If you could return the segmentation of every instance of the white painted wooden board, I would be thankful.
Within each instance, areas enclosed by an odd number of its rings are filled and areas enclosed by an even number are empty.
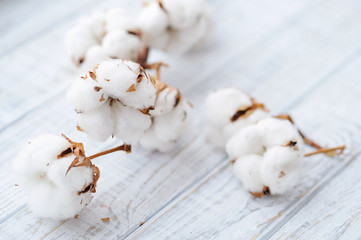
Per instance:
[[[154,153],[138,149],[132,155],[114,154],[97,162],[102,174],[94,201],[78,218],[60,222],[36,218],[28,209],[24,193],[15,187],[11,173],[11,160],[25,141],[43,132],[64,133],[85,142],[89,154],[117,144],[111,141],[101,144],[89,142],[84,135],[75,131],[75,117],[71,108],[65,101],[64,94],[75,72],[64,53],[62,40],[64,33],[74,19],[88,11],[106,7],[123,6],[127,9],[138,9],[141,1],[58,1],[53,3],[40,0],[14,2],[9,0],[0,3],[0,28],[4,34],[0,36],[0,62],[3,67],[0,72],[3,79],[0,83],[0,175],[0,239],[117,239],[121,238],[158,239],[240,239],[280,237],[309,239],[313,236],[335,239],[344,231],[346,239],[354,239],[361,235],[358,225],[357,211],[360,195],[357,191],[357,161],[353,160],[349,166],[344,165],[357,157],[346,156],[340,160],[318,156],[305,160],[305,178],[290,195],[256,199],[252,198],[232,175],[230,165],[223,152],[204,142],[199,133],[202,123],[201,108],[206,94],[217,87],[234,86],[243,88],[264,102],[276,113],[283,111],[290,112],[305,132],[326,145],[348,144],[354,148],[354,155],[358,153],[361,136],[360,122],[361,86],[359,73],[361,48],[360,17],[361,4],[357,0],[341,1],[334,0],[300,1],[279,0],[275,1],[210,1],[215,10],[215,30],[203,47],[186,56],[169,56],[154,52],[150,59],[167,61],[171,67],[162,72],[163,80],[180,88],[195,105],[196,122],[195,133],[182,139],[177,149],[167,154]],[[334,199],[341,194],[346,207],[336,210],[340,203]],[[327,214],[331,214],[325,224],[318,224]],[[99,220],[104,217],[110,217],[111,221],[105,224]],[[328,182],[334,177],[335,188]],[[22,14],[24,19],[13,17]],[[25,11],[31,7],[34,11]]]

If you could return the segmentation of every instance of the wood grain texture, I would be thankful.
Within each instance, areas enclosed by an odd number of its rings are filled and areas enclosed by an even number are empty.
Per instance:
[[[11,14],[3,15],[13,26],[1,41],[0,64],[7,67],[0,69],[0,74],[8,81],[0,81],[0,178],[0,227],[1,237],[18,239],[22,236],[35,239],[117,239],[121,238],[160,239],[168,238],[173,239],[189,238],[212,239],[267,238],[293,232],[295,237],[304,230],[302,218],[307,217],[314,223],[322,217],[323,209],[314,217],[301,212],[316,199],[309,209],[315,208],[318,194],[328,194],[330,176],[338,176],[350,158],[339,161],[318,156],[305,160],[305,178],[289,196],[277,196],[256,200],[243,190],[241,184],[232,176],[231,167],[222,151],[216,149],[202,139],[200,132],[202,121],[201,109],[205,96],[213,89],[224,86],[234,86],[243,88],[264,102],[276,113],[283,111],[291,112],[302,129],[320,142],[329,145],[345,143],[356,148],[360,138],[359,92],[361,87],[358,75],[361,36],[355,29],[360,27],[360,3],[355,0],[346,3],[334,0],[304,1],[279,0],[270,2],[265,0],[228,2],[217,0],[210,1],[215,10],[215,29],[207,41],[194,52],[181,56],[171,56],[155,52],[151,53],[151,60],[164,60],[171,66],[162,72],[163,79],[172,85],[178,86],[195,105],[196,123],[195,133],[182,139],[177,149],[170,153],[163,154],[136,149],[132,155],[114,154],[97,162],[102,172],[97,193],[90,207],[83,211],[79,218],[62,222],[36,218],[27,207],[25,193],[17,188],[11,175],[11,160],[26,140],[45,132],[56,133],[63,132],[77,140],[84,141],[89,154],[116,145],[114,141],[98,144],[87,140],[85,136],[75,131],[75,117],[70,105],[66,103],[64,94],[76,72],[70,65],[62,47],[64,33],[74,19],[87,11],[114,6],[125,6],[130,9],[139,5],[139,1],[126,1],[120,2],[109,0],[104,2],[82,1],[64,6],[66,2],[42,5],[48,12],[43,16],[37,16],[39,9],[25,16],[28,21],[14,21]],[[23,11],[26,7],[13,3],[4,8],[0,8],[0,12]],[[18,34],[17,30],[29,28],[38,29]],[[353,226],[347,236],[354,236],[356,230]],[[100,219],[110,217],[110,222],[104,223]],[[31,1],[41,5],[41,0]],[[314,226],[312,232],[320,229]],[[345,222],[349,221],[344,212]]]

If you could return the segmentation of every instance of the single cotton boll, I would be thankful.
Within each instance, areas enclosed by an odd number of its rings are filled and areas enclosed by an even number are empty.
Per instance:
[[[150,113],[153,116],[157,116],[161,115],[166,114],[173,110],[177,100],[177,95],[179,95],[179,90],[178,90],[174,88],[167,87],[162,91],[158,94],[155,104],[154,110],[151,110]]]
[[[201,15],[204,9],[204,2],[201,0],[162,0],[162,3],[168,14],[171,26],[175,29],[179,29],[179,30],[188,28],[192,26],[197,20]]]
[[[116,58],[132,60],[136,60],[139,53],[142,49],[140,38],[136,34],[138,31],[134,21],[128,17],[124,11],[120,9],[115,9],[111,10],[98,12],[80,19],[76,25],[70,29],[66,35],[66,47],[73,61],[76,66],[82,66],[82,69],[89,70],[101,61],[107,58]],[[97,49],[93,47],[98,46]]]
[[[168,52],[179,53],[183,53],[189,50],[202,40],[203,40],[210,27],[210,17],[209,8],[205,2],[201,0],[164,0],[159,2],[156,1],[151,3],[146,7],[142,11],[138,18],[137,22],[143,34],[142,38],[146,45]]]
[[[279,145],[285,145],[291,141],[297,142],[301,142],[301,139],[296,128],[292,123],[287,120],[274,118],[268,118],[258,122],[258,128],[263,140],[264,146],[269,147]]]
[[[80,77],[75,80],[71,86],[67,93],[67,97],[68,101],[72,104],[77,112],[87,111],[95,109],[101,106],[108,98],[103,89],[96,84],[98,83],[91,78],[88,73]],[[102,102],[101,99],[105,99]]]
[[[109,9],[109,10],[105,12],[106,30],[108,32],[110,32],[114,30],[136,30],[137,28],[134,20],[130,18],[127,14],[125,10],[119,8],[115,8],[113,9]]]
[[[17,183],[25,190],[29,192],[29,205],[36,215],[43,217],[50,217],[56,219],[63,219],[76,216],[84,206],[90,202],[91,198],[90,192],[79,193],[93,182],[93,166],[74,167],[68,170],[76,156],[69,150],[75,146],[64,137],[56,136],[47,134],[31,140],[19,154],[14,162],[14,171]],[[80,156],[80,162],[85,158]]]
[[[166,152],[172,150],[176,144],[176,142],[190,127],[193,121],[191,107],[186,99],[181,98],[177,106],[173,107],[172,111],[165,114],[156,115],[152,117],[152,124],[150,128],[144,134],[141,139],[140,143],[144,148],[157,150],[162,152]],[[167,87],[166,89],[162,91],[167,91]],[[173,99],[169,99],[173,102]]]
[[[245,188],[249,190],[250,192],[257,193],[262,192],[264,188],[264,185],[262,181],[260,173],[260,169],[262,164],[262,156],[254,154],[250,155],[248,155],[243,157],[237,158],[236,162],[235,162],[233,167],[233,171],[236,177],[241,181]]]
[[[243,117],[242,116],[232,120],[237,112],[241,110],[246,110],[253,105],[252,99],[245,93],[239,89],[231,88],[224,88],[211,93],[207,97],[205,105],[205,122],[206,122],[204,130],[205,136],[210,142],[220,147],[224,147],[227,141],[237,132],[241,129],[253,124],[260,120],[269,116],[267,110],[260,108],[250,110],[251,112]]]
[[[127,61],[115,60],[109,60],[101,62],[96,70],[96,79],[100,85],[109,96],[115,98],[119,98],[128,91],[129,88],[134,84],[136,84],[139,73],[139,64],[137,68],[132,68],[133,63]]]
[[[145,109],[154,106],[156,98],[156,89],[155,87],[147,75],[143,73],[143,75],[142,79],[134,84],[134,88],[130,91],[129,90],[125,93],[119,97],[119,99],[124,105],[135,108],[140,109]]]
[[[238,89],[232,88],[225,88],[216,91],[209,94],[206,100],[205,107],[205,116],[207,121],[215,125],[221,127],[229,123],[230,123],[232,117],[239,109],[243,109],[252,105],[251,98],[247,94],[242,91]]]
[[[227,142],[226,147],[226,151],[231,160],[232,159],[233,159],[250,154],[257,154],[261,155],[265,152],[265,148],[263,145],[262,139],[260,136],[256,125],[251,125],[239,131]]]
[[[25,146],[19,154],[15,159],[13,168],[19,185],[29,188],[41,181],[48,170],[48,167],[51,161],[55,160],[58,154],[69,146],[69,142],[64,138],[48,134],[37,137],[25,145]]]
[[[138,110],[133,108],[127,107],[118,102],[114,102],[112,106],[115,120],[115,128],[114,135],[122,140],[127,143],[132,144],[136,144],[139,140],[143,134],[145,130],[149,128],[151,124],[151,117],[143,113]]]
[[[286,191],[292,188],[296,185],[299,180],[301,171],[302,157],[299,151],[292,148],[292,147],[275,146],[268,149],[264,155],[264,159],[262,163],[261,170],[261,178],[265,185],[269,187],[271,194],[282,194]]]
[[[80,27],[83,29],[87,29],[91,32],[93,37],[94,37],[99,43],[106,32],[105,25],[106,25],[106,21],[104,12],[95,12],[95,13],[88,15],[83,18],[81,18],[76,26]]]
[[[131,34],[124,30],[114,30],[107,34],[104,38],[102,43],[102,47],[105,53],[112,58],[125,59],[135,61],[137,60],[138,55],[142,48],[141,42],[138,36]]]
[[[84,61],[84,57],[87,51],[87,49],[94,45],[98,44],[98,40],[94,37],[92,33],[89,29],[85,29],[80,26],[78,28],[77,26],[73,28],[69,30],[69,31],[66,35],[65,41],[67,50],[74,64],[74,65],[78,66]]]
[[[114,116],[108,101],[106,103],[96,109],[90,111],[79,113],[77,115],[77,120],[79,128],[86,133],[92,138],[98,141],[104,141],[110,137],[113,133],[114,129]]]
[[[208,31],[209,29],[209,22],[204,17],[200,17],[202,18],[199,18],[197,24],[181,31],[170,31],[168,32],[169,36],[168,42],[165,46],[164,49],[166,52],[182,54],[188,51],[197,45],[201,41]]]
[[[162,32],[166,31],[168,24],[168,17],[166,12],[162,9],[161,8],[158,2],[151,2],[147,7],[143,8],[139,15],[137,19],[137,25],[141,27],[142,31],[145,35],[150,35],[155,36],[162,33]]]
[[[158,138],[164,141],[173,141],[178,139],[182,134],[189,126],[192,122],[192,116],[191,107],[185,98],[181,98],[179,103],[174,109],[174,110],[164,115],[158,116],[153,119],[153,123],[155,127],[155,132]]]
[[[84,61],[81,66],[81,69],[84,71],[93,71],[93,68],[99,63],[104,60],[109,59],[109,57],[107,53],[105,51],[100,45],[92,45],[87,51],[85,55]]]

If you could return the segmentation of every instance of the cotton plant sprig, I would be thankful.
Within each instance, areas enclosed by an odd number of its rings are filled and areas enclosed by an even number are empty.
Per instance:
[[[151,48],[159,49],[168,52],[174,52],[183,53],[191,49],[202,41],[208,32],[211,24],[209,10],[209,6],[202,0],[156,0],[148,3],[141,11],[138,17],[134,20],[127,15],[124,10],[118,9],[96,12],[81,19],[67,32],[65,41],[67,50],[71,58],[72,62],[83,70],[89,70],[95,65],[108,58],[129,60],[140,63],[144,68],[148,68],[147,58]]]
[[[293,121],[289,115],[285,114],[273,117],[269,114],[259,114],[252,118],[252,116],[257,110],[266,111],[263,104],[255,102],[254,100],[243,92],[237,89],[221,89],[209,95],[206,104],[206,112],[207,120],[206,131],[207,137],[210,137],[210,141],[218,143],[222,146],[225,142],[226,153],[234,163],[234,173],[253,196],[258,197],[271,194],[282,194],[293,187],[298,183],[302,170],[303,157],[307,157],[319,153],[325,153],[332,156],[342,153],[346,146],[331,148],[323,148],[318,144],[308,138],[295,126]],[[302,147],[303,142],[318,149],[314,152],[304,154]],[[215,141],[218,135],[224,141],[220,142]],[[225,131],[225,129],[232,129],[234,133]],[[210,134],[212,129],[216,133]],[[217,117],[209,119],[212,115]]]
[[[92,162],[93,159],[113,152],[122,150],[128,153],[131,151],[131,145],[124,145],[87,157],[84,150],[83,144],[72,141],[64,135],[60,136],[46,134],[38,137],[32,140],[23,148],[15,159],[13,168],[18,185],[28,192],[28,203],[33,212],[40,217],[46,217],[56,219],[65,219],[77,216],[82,209],[90,203],[96,190],[97,182],[100,176],[100,171]]]
[[[77,79],[71,87],[68,93],[68,99],[73,104],[77,114],[78,130],[85,132],[92,138],[100,141],[104,141],[110,137],[115,137],[125,142],[133,144],[141,143],[145,148],[156,149],[162,151],[167,151],[172,148],[191,118],[190,106],[187,100],[183,98],[179,90],[168,86],[159,80],[159,65],[157,65],[157,78],[152,77],[137,63],[116,59],[118,60],[106,60],[97,65],[94,70],[86,73]]]

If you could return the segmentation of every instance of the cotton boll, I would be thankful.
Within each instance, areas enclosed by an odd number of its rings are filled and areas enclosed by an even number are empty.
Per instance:
[[[48,170],[48,166],[56,157],[60,152],[69,147],[69,144],[64,138],[48,134],[37,137],[25,145],[25,146],[20,152],[18,156],[15,158],[13,168],[19,185],[23,186],[30,189],[36,184],[41,181]]]
[[[162,3],[167,12],[169,17],[170,25],[175,29],[183,29],[188,28],[194,24],[201,15],[203,11],[204,6],[204,2],[201,0],[163,0]]]
[[[144,74],[141,80],[134,83],[134,87],[131,91],[129,90],[125,93],[119,97],[119,99],[124,105],[135,108],[140,109],[145,109],[154,106],[156,98],[156,89],[152,82],[150,80],[148,76],[149,75]]]
[[[164,114],[152,115],[152,124],[150,128],[143,135],[141,139],[140,144],[145,148],[150,149],[154,149],[162,152],[166,152],[172,150],[175,146],[177,141],[188,129],[191,125],[193,121],[191,107],[186,99],[181,98],[176,106],[172,105],[173,109]],[[170,102],[174,104],[174,98],[169,98]],[[161,100],[166,101],[167,97],[166,97]],[[168,92],[167,87],[164,91]],[[161,99],[157,99],[158,102]],[[157,110],[157,107],[154,109]]]
[[[264,155],[264,159],[262,163],[261,170],[261,178],[265,185],[269,187],[271,194],[282,194],[296,185],[300,177],[302,160],[302,157],[299,151],[296,150],[291,147],[275,146],[268,149]]]
[[[110,58],[103,48],[99,45],[92,45],[87,51],[85,55],[84,61],[81,66],[81,69],[85,71],[92,71],[94,67],[102,61]]]
[[[226,151],[231,160],[232,159],[239,158],[239,157],[251,154],[257,154],[261,155],[264,153],[265,149],[263,145],[262,139],[260,136],[256,125],[251,125],[241,130],[230,138],[226,145]]]
[[[112,112],[108,101],[96,109],[90,111],[79,113],[77,115],[77,120],[79,128],[86,133],[93,139],[99,141],[104,141],[110,137],[113,134],[115,125],[114,120],[114,116]]]
[[[90,70],[91,67],[103,60],[110,57],[132,60],[136,60],[138,54],[141,50],[141,42],[139,38],[135,33],[138,31],[136,25],[132,19],[128,17],[124,11],[120,9],[114,9],[107,11],[101,11],[85,17],[79,20],[76,25],[67,32],[65,41],[68,52],[76,66],[82,66],[82,69]]]
[[[98,44],[98,40],[94,37],[92,33],[89,29],[85,29],[80,26],[79,27],[75,27],[69,30],[69,31],[66,35],[65,42],[68,53],[70,55],[71,59],[76,66],[78,66],[84,61],[84,57],[87,51],[87,49],[94,45]]]
[[[232,88],[226,88],[215,91],[209,94],[206,100],[205,107],[205,116],[207,121],[217,126],[223,126],[227,124],[231,121],[232,116],[236,113],[238,109],[242,109],[252,105],[251,98],[247,94],[242,91],[238,89]]]
[[[106,32],[105,25],[106,25],[106,21],[104,12],[95,12],[80,19],[77,25],[75,25],[83,29],[87,29],[91,32],[94,39],[99,43]]]
[[[80,144],[75,143],[64,137],[56,136],[47,134],[31,140],[19,154],[14,162],[14,171],[17,183],[25,190],[29,193],[29,205],[35,214],[41,217],[50,217],[56,219],[64,219],[76,216],[84,206],[90,202],[91,198],[90,191],[82,191],[88,186],[95,186],[96,182],[94,179],[94,169],[92,165],[82,166],[75,166],[69,169],[73,161],[79,156],[80,164],[84,159],[84,150]],[[74,154],[79,152],[79,155]]]
[[[158,138],[164,141],[174,141],[178,139],[187,128],[192,121],[192,115],[191,108],[187,101],[183,97],[179,103],[174,109],[174,110],[168,113],[154,118],[153,123],[155,127],[155,131]]]
[[[181,54],[191,49],[204,38],[210,27],[210,15],[208,6],[203,0],[164,0],[160,2],[154,1],[144,8],[138,18],[137,22],[143,33],[142,39],[148,46],[168,52]]]
[[[67,97],[68,101],[72,104],[77,112],[88,111],[95,109],[103,105],[108,98],[107,94],[105,94],[103,89],[97,85],[97,83],[88,75],[90,74],[86,74],[81,77],[78,77],[73,83],[67,93]]]
[[[104,38],[102,43],[102,47],[104,51],[108,56],[112,58],[125,59],[135,61],[137,60],[138,55],[142,48],[141,42],[138,36],[131,34],[124,30],[115,30],[108,33]]]
[[[127,107],[122,104],[118,102],[114,102],[112,107],[113,109],[115,121],[115,128],[114,135],[119,138],[123,140],[124,142],[132,144],[136,144],[139,140],[144,132],[146,130],[150,127],[151,123],[151,116],[144,114],[138,110],[133,108]]]
[[[122,97],[133,84],[135,84],[139,73],[139,64],[137,68],[132,68],[133,63],[127,61],[117,60],[108,60],[101,62],[96,70],[96,79],[100,85],[109,96],[114,98],[118,98]]]
[[[268,147],[279,145],[285,145],[291,141],[299,143],[301,139],[296,128],[292,123],[287,120],[274,118],[268,118],[258,122],[258,128],[263,140],[265,146]]]
[[[157,116],[166,114],[173,110],[177,100],[177,96],[179,95],[179,90],[178,90],[174,88],[167,87],[162,91],[158,94],[155,105],[154,110],[151,110],[150,113],[153,116]]]
[[[162,32],[166,31],[168,24],[168,17],[166,12],[162,9],[161,8],[158,2],[152,2],[145,8],[143,8],[139,15],[137,19],[137,24],[145,35],[150,35],[155,36],[162,33]]]
[[[246,115],[234,119],[234,117],[239,110],[246,110],[252,107],[254,103],[252,101],[251,97],[239,89],[233,88],[224,88],[211,93],[208,96],[205,103],[205,132],[207,139],[214,144],[221,147],[224,147],[226,143],[235,133],[244,128],[255,123],[261,119],[268,117],[269,115],[268,111],[262,108],[251,109]],[[208,136],[215,135],[211,132],[215,132],[218,138],[212,137],[207,137]]]
[[[127,14],[125,10],[119,8],[115,8],[113,9],[109,9],[109,10],[105,12],[106,30],[108,32],[110,32],[114,30],[134,30],[137,28],[135,23],[133,19],[130,18]]]
[[[165,46],[163,50],[167,52],[174,53],[182,54],[190,50],[197,45],[198,42],[199,44],[209,30],[209,24],[207,20],[202,17],[197,20],[197,23],[190,27],[181,31],[170,31],[168,32],[169,36],[168,42]]]
[[[264,185],[261,178],[260,170],[262,163],[262,156],[254,154],[250,155],[249,155],[238,158],[234,164],[233,169],[233,171],[236,177],[241,180],[243,186],[251,192],[255,193],[259,193],[263,191],[264,187]]]

